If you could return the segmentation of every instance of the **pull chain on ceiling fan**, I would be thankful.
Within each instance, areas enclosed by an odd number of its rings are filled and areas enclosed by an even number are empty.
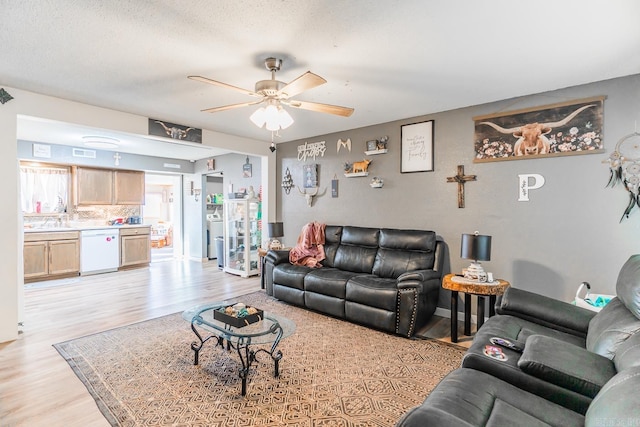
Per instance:
[[[295,121],[283,107],[285,106],[348,117],[353,113],[354,108],[289,99],[305,91],[321,85],[327,82],[325,79],[309,71],[303,74],[287,84],[275,79],[275,73],[281,69],[282,60],[270,57],[265,60],[265,66],[271,73],[271,79],[256,82],[254,91],[245,89],[200,76],[188,76],[189,79],[231,89],[253,97],[260,98],[259,100],[205,109],[201,111],[211,113],[260,104],[264,104],[250,116],[250,120],[257,126],[275,132],[288,127]]]

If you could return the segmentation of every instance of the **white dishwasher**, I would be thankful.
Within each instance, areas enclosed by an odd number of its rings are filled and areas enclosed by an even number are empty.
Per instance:
[[[119,229],[99,229],[85,230],[81,231],[80,252],[80,271],[81,275],[86,275],[117,271],[120,262],[119,257]]]

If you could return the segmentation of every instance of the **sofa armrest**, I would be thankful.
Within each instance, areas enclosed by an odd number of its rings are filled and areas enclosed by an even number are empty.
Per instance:
[[[513,316],[554,329],[582,337],[586,337],[589,322],[596,313],[592,311],[538,294],[520,289],[509,287],[505,292],[496,308],[498,314]]]
[[[424,282],[431,279],[436,279],[440,281],[442,275],[441,272],[433,270],[416,270],[414,271],[406,272],[400,275],[397,280],[398,282],[398,286],[401,287],[403,282],[415,281]]]
[[[518,367],[524,372],[556,385],[593,398],[600,390],[616,373],[614,364],[610,359],[577,346],[551,337],[540,335],[531,335],[527,339],[523,353],[518,362]]]
[[[269,250],[265,257],[265,262],[269,262],[273,265],[277,265],[285,262],[289,262],[289,254],[290,250]]]

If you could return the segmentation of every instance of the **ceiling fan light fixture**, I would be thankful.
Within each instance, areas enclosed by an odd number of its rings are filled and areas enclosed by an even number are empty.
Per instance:
[[[255,124],[257,127],[262,128],[264,125],[266,121],[265,108],[263,107],[259,107],[250,117],[251,122]]]
[[[270,104],[265,107],[260,107],[250,116],[250,120],[259,128],[266,127],[266,129],[273,132],[281,129],[285,129],[292,125],[294,121],[290,115],[281,105]]]

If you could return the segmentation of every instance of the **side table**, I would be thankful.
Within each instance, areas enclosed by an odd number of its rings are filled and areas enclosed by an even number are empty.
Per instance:
[[[485,308],[485,296],[489,296],[489,317],[495,315],[495,309],[496,297],[503,294],[506,289],[510,286],[510,283],[501,279],[495,279],[492,283],[470,281],[454,274],[449,274],[444,276],[442,283],[443,288],[451,291],[451,342],[458,342],[457,326],[458,318],[458,292],[465,292],[464,334],[468,336],[471,335],[471,295],[477,295],[477,327],[478,329],[484,324]]]

